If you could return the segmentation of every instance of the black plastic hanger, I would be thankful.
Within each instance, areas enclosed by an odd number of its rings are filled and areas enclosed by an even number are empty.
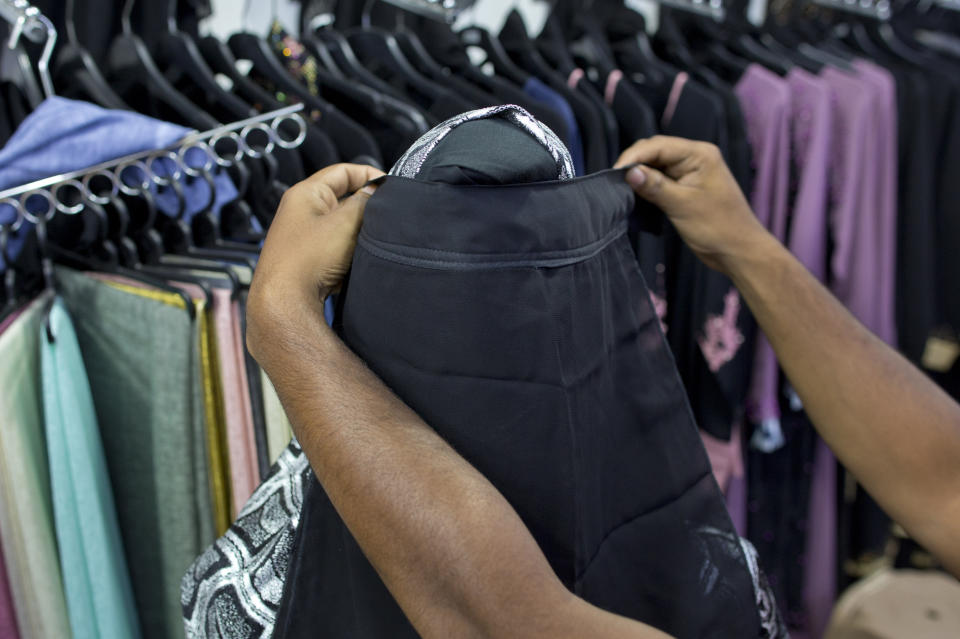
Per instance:
[[[247,32],[238,32],[229,37],[228,44],[231,51],[236,59],[250,61],[256,71],[279,89],[292,94],[312,108],[325,109],[330,105],[317,96],[313,96],[304,86],[296,82],[271,49],[269,44],[260,36]]]
[[[295,80],[279,60],[266,41],[251,33],[242,32],[231,35],[227,43],[236,58],[251,61],[254,71],[279,90],[284,91],[307,107],[307,112],[316,111],[320,116],[315,122],[333,140],[344,159],[350,160],[360,154],[351,150],[360,147],[363,152],[382,162],[382,157],[375,141],[369,133],[325,100],[310,93],[306,87]]]
[[[492,63],[497,74],[509,80],[522,88],[532,75],[521,69],[510,57],[499,40],[482,27],[472,26],[459,31],[459,35],[463,43],[469,47],[479,47],[485,52],[488,62]]]
[[[130,14],[133,8],[134,0],[126,0],[122,16],[122,32],[112,43],[107,56],[111,82],[125,98],[129,99],[144,90],[147,97],[171,110],[179,121],[197,129],[205,130],[214,128],[218,125],[217,121],[180,93],[163,75],[154,61],[145,43],[131,31]],[[151,114],[168,119],[173,116],[155,112]]]
[[[307,51],[311,55],[320,63],[325,70],[333,76],[343,80],[347,80],[351,76],[341,68],[340,65],[329,48],[312,37],[308,34],[302,34],[299,41]]]
[[[79,94],[105,108],[124,110],[130,110],[129,106],[120,98],[107,82],[93,58],[81,44],[77,35],[75,22],[76,0],[66,0],[65,17],[67,40],[59,46],[55,66],[55,83],[59,94],[69,97]]]
[[[571,48],[555,14],[551,13],[547,18],[540,34],[533,42],[543,56],[550,62],[552,66],[568,77],[579,66],[571,54]],[[599,42],[592,38],[585,38],[583,42],[573,44],[573,48],[585,52],[593,67],[597,69],[602,77],[606,77],[614,70],[616,65],[608,49],[603,49],[603,43]]]
[[[252,224],[253,214],[251,207],[245,200],[250,183],[251,169],[243,162],[236,162],[226,170],[236,188],[237,194],[234,199],[221,205],[219,222],[216,228],[211,229],[199,228],[194,227],[194,236],[198,246],[208,246],[212,241],[217,239],[216,233],[221,233],[232,240],[249,244],[259,244],[263,239],[263,234],[254,232]]]
[[[449,70],[439,64],[429,53],[423,45],[418,35],[406,28],[395,30],[394,35],[403,53],[414,66],[425,73],[426,75],[435,79],[450,75]]]
[[[176,0],[168,0],[167,30],[160,37],[156,50],[156,62],[170,74],[177,73],[194,85],[199,95],[203,95],[206,103],[215,105],[230,120],[239,120],[253,116],[257,112],[241,99],[224,88],[217,82],[214,72],[207,64],[197,45],[189,35],[179,30],[176,24]]]
[[[930,55],[926,49],[915,49],[901,39],[895,29],[887,22],[876,21],[866,27],[874,40],[895,56],[916,66],[925,67],[936,62],[936,57]]]
[[[732,51],[765,67],[783,76],[787,75],[794,67],[794,63],[787,57],[778,55],[764,46],[749,34],[740,34],[733,39],[730,44]]]
[[[393,34],[385,30],[374,27],[361,27],[347,30],[344,34],[354,51],[368,69],[376,73],[374,65],[382,66],[384,73],[398,77],[408,86],[427,96],[435,97],[441,88],[422,75],[407,59]]]
[[[659,57],[654,50],[651,40],[647,34],[646,21],[642,15],[624,6],[617,5],[602,17],[604,31],[603,35],[617,66],[629,66],[631,71],[642,74],[645,83],[660,86],[672,80],[678,71]],[[627,59],[631,62],[625,65]]]
[[[207,282],[205,278],[195,275],[190,271],[207,271],[214,272],[228,282],[231,290],[231,297],[235,299],[241,286],[238,277],[231,267],[217,260],[223,259],[220,255],[210,258],[206,251],[197,251],[192,245],[191,228],[181,217],[185,211],[186,203],[181,184],[176,180],[170,180],[165,187],[173,190],[177,197],[179,210],[176,217],[161,215],[157,216],[157,227],[163,237],[165,251],[156,262],[145,262],[141,268],[143,272],[179,280],[200,284]],[[207,298],[208,304],[213,302],[211,293]]]
[[[333,58],[334,62],[346,78],[356,80],[376,90],[399,99],[404,99],[403,94],[365,68],[357,57],[345,36],[329,27],[324,27],[311,34],[306,34],[303,39],[304,45],[312,52],[325,51]]]
[[[237,70],[237,61],[227,44],[213,36],[205,36],[197,43],[200,52],[212,71],[222,74],[229,78],[233,84],[233,91],[252,105],[259,106],[262,111],[276,110],[286,106],[274,97],[271,93]]]
[[[171,285],[144,269],[138,261],[132,268],[122,263],[121,258],[123,251],[118,250],[110,229],[111,224],[109,214],[97,203],[86,199],[82,213],[87,224],[95,227],[93,231],[94,241],[88,245],[79,247],[79,251],[62,247],[44,237],[37,238],[42,250],[58,263],[78,270],[99,272],[118,275],[146,284],[154,288],[178,295],[184,300],[185,308],[192,321],[195,317],[195,308],[189,297],[180,289]],[[116,209],[119,215],[114,219],[122,224],[125,207]]]
[[[470,81],[466,74],[453,72],[450,68],[440,64],[429,53],[418,35],[406,28],[401,28],[394,33],[398,43],[404,53],[417,70],[432,81],[451,90],[461,98],[471,103],[471,108],[477,108],[497,105],[503,102],[485,89]]]
[[[4,47],[0,54],[0,72],[3,82],[16,88],[30,112],[36,109],[43,100],[44,96],[30,57],[21,42],[12,48]]]
[[[173,190],[177,198],[179,209],[175,217],[162,216],[158,217],[158,227],[162,234],[166,253],[204,260],[240,262],[252,268],[257,258],[258,250],[254,247],[235,247],[236,250],[211,247],[201,248],[194,245],[192,224],[184,219],[187,204],[182,186],[178,180],[171,180],[165,187]],[[204,180],[209,189],[209,194],[202,210],[193,214],[191,221],[197,217],[210,215],[216,199],[216,188],[212,176],[206,171],[201,171],[200,179]],[[166,263],[163,256],[159,262]]]

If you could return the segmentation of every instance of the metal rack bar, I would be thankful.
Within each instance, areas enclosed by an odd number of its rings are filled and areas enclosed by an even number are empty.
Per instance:
[[[67,181],[81,179],[87,176],[142,161],[152,156],[195,144],[204,141],[225,136],[231,133],[244,130],[253,125],[290,118],[304,109],[302,104],[297,104],[225,125],[207,131],[191,133],[167,147],[142,151],[78,170],[45,178],[12,188],[0,192],[0,200],[16,197],[28,192],[54,186]]]

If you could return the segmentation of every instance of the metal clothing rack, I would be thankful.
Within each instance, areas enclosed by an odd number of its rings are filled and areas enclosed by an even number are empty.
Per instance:
[[[199,176],[221,167],[228,168],[246,157],[257,158],[272,153],[275,148],[293,149],[301,145],[307,134],[307,124],[301,113],[303,105],[297,104],[205,131],[191,133],[168,147],[139,152],[75,171],[45,178],[12,188],[0,191],[0,213],[5,205],[14,208],[15,219],[5,225],[15,232],[24,221],[34,223],[51,220],[57,211],[67,214],[76,214],[84,209],[86,200],[102,205],[119,194],[138,195],[156,186],[164,186],[184,175]],[[280,127],[288,119],[299,128],[296,137],[288,139],[281,134]],[[91,181],[97,178],[107,179],[110,194],[104,195],[91,188]],[[46,203],[46,210],[28,210],[27,202],[38,197]],[[66,202],[58,195],[69,187],[77,196]],[[173,166],[173,171],[157,171],[157,160],[165,160],[168,167]]]
[[[57,39],[57,31],[52,22],[35,7],[25,0],[0,0],[0,16],[12,25],[7,47],[15,50],[22,36],[36,43],[44,42],[44,46],[37,65],[44,92],[47,97],[54,96],[54,91],[51,76],[49,70],[49,65]]]
[[[883,21],[889,20],[892,14],[893,7],[891,0],[813,0],[813,4],[840,11],[873,18]]]

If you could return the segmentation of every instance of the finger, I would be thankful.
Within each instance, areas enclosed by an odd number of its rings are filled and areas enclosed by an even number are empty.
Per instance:
[[[377,186],[368,184],[356,191],[350,196],[340,201],[338,205],[334,208],[332,215],[338,218],[338,222],[349,227],[349,232],[356,235],[359,231],[366,205],[371,196],[376,190]]]
[[[371,180],[384,175],[383,171],[371,166],[354,164],[341,163],[330,166],[317,172],[308,178],[307,183],[322,184],[330,189],[334,196],[339,199],[358,190]]]
[[[661,169],[667,168],[681,163],[698,153],[699,149],[699,143],[685,139],[667,136],[656,136],[647,139],[639,140],[622,153],[615,164],[615,168],[621,168],[628,165],[638,163]]]
[[[637,166],[629,170],[626,174],[626,180],[637,194],[664,210],[675,208],[679,203],[684,187],[658,170],[647,166]]]

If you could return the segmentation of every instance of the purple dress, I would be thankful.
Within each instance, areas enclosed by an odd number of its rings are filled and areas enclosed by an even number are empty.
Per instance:
[[[793,128],[793,151],[798,170],[798,184],[788,242],[790,250],[818,280],[825,282],[827,278],[829,183],[831,169],[831,152],[835,145],[832,94],[827,81],[796,68],[787,76],[794,97]],[[806,550],[803,561],[806,568],[803,592],[803,607],[808,613],[808,626],[821,631],[825,626],[837,588],[835,574],[837,529],[835,507],[836,464],[831,452],[818,435],[816,441],[812,470]]]
[[[788,82],[770,71],[757,65],[750,65],[735,87],[745,117],[756,169],[751,204],[759,220],[781,241],[786,241],[790,171],[790,116],[791,94]],[[778,369],[775,354],[765,335],[758,331],[748,398],[748,415],[753,422],[760,425],[751,441],[753,446],[762,450],[773,450],[783,445],[784,441],[779,425],[778,393],[777,389]]]
[[[818,75],[829,91],[834,120],[830,151],[833,161],[830,171],[829,228],[834,244],[828,271],[831,290],[858,319],[891,345],[895,338],[893,301],[896,209],[896,126],[895,89],[889,75],[875,67],[872,71],[863,63],[858,63],[858,75],[827,67]],[[823,635],[837,592],[837,546],[836,461],[825,443],[819,440],[813,465],[804,592],[804,599],[808,610],[810,635],[816,637]],[[811,229],[811,236],[796,240],[804,262],[817,275],[825,255],[814,247],[816,240]]]

